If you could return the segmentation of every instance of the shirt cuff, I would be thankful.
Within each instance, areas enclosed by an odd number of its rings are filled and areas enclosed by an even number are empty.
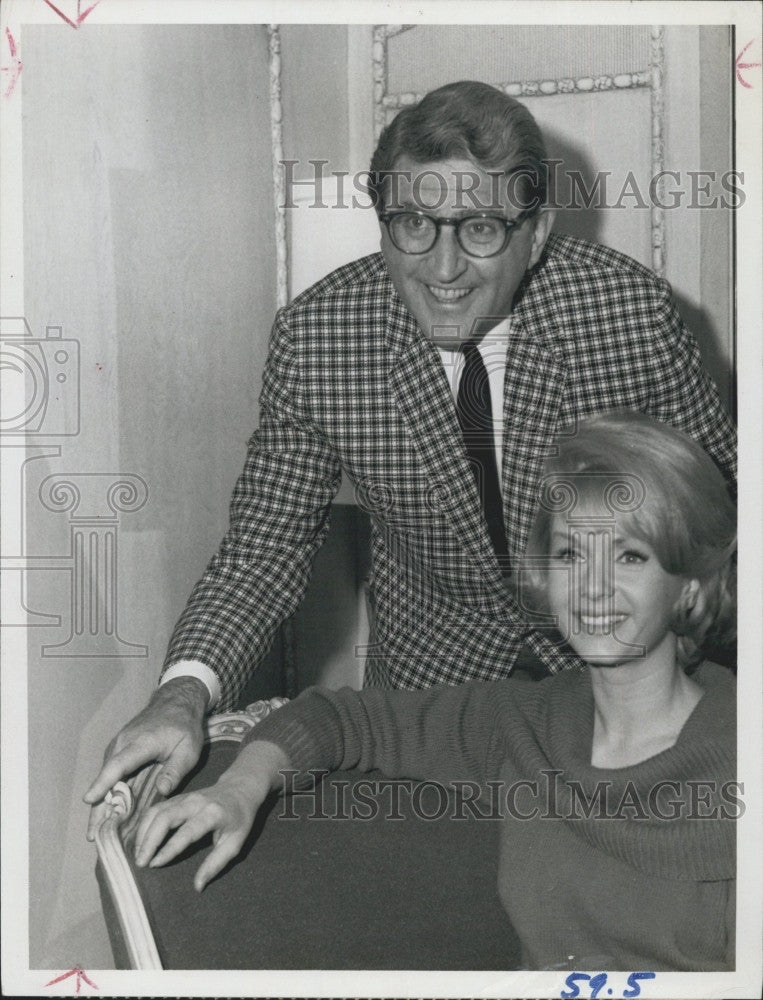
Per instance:
[[[203,682],[209,691],[210,699],[206,711],[211,711],[220,700],[221,688],[217,675],[203,663],[197,661],[181,660],[169,667],[160,677],[159,686],[173,679],[181,677],[193,677]]]

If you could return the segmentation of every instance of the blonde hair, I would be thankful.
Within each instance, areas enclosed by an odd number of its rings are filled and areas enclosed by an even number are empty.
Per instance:
[[[545,607],[546,578],[541,565],[549,550],[551,520],[565,502],[591,499],[596,481],[600,500],[602,477],[607,484],[607,502],[621,522],[626,521],[633,534],[649,544],[667,574],[700,581],[695,602],[676,607],[671,627],[678,638],[678,658],[686,670],[701,662],[704,645],[725,645],[735,637],[736,589],[735,585],[736,509],[721,472],[700,445],[681,431],[636,411],[616,411],[589,418],[557,436],[554,455],[546,461],[542,478],[538,510],[526,549],[527,569],[525,576],[536,601]]]

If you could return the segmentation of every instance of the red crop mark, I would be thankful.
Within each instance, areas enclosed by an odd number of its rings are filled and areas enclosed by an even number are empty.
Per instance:
[[[92,988],[98,990],[97,986],[80,967],[76,967],[71,970],[57,977],[44,985],[47,987],[61,982],[72,976],[76,976],[75,995],[80,995],[81,980],[83,980]]]
[[[69,25],[76,29],[80,26],[91,12],[100,2],[100,0],[95,0],[92,4],[82,11],[82,4],[81,0],[77,0],[76,7],[76,14],[72,9],[70,17],[50,0],[44,0],[45,3]]]
[[[4,66],[0,67],[0,72],[9,73],[9,82],[4,94],[4,98],[9,98],[12,94],[14,90],[22,69],[22,64],[17,53],[17,46],[15,40],[8,27],[6,27],[5,32],[9,48],[11,61],[9,66]]]
[[[737,57],[735,62],[736,78],[738,83],[747,89],[753,89],[753,85],[749,83],[742,77],[741,69],[761,68],[761,62],[750,62],[742,63],[741,59],[745,52],[749,49],[753,42],[752,39],[742,50]]]

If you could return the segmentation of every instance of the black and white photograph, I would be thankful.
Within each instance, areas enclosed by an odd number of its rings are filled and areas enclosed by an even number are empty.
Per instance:
[[[4,0],[0,8],[0,334],[2,506],[2,992],[9,996],[186,996],[692,998],[758,997],[763,987],[763,654],[761,389],[763,101],[762,3],[283,2],[243,0]]]

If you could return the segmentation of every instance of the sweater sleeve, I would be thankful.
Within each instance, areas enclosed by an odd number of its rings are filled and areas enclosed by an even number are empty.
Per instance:
[[[242,745],[258,740],[274,742],[285,752],[301,783],[309,770],[379,770],[389,777],[439,780],[445,783],[460,780],[483,782],[498,772],[501,739],[497,727],[498,705],[503,702],[516,682],[501,681],[493,683],[474,683],[453,687],[440,686],[418,691],[366,689],[360,692],[347,688],[336,691],[316,688],[308,689],[293,702],[267,717],[247,735]]]

